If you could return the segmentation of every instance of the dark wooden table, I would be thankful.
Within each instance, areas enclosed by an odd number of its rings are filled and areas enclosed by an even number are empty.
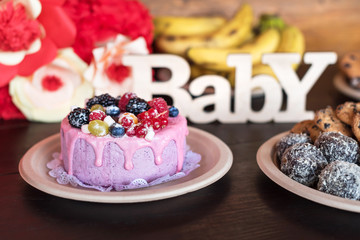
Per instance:
[[[272,123],[262,124],[225,124],[191,125],[216,135],[230,147],[234,156],[234,163],[229,172],[217,182],[203,189],[179,197],[152,202],[128,204],[106,204],[82,202],[64,199],[43,193],[27,184],[19,175],[18,164],[24,153],[35,143],[59,131],[59,124],[30,123],[23,121],[7,121],[0,124],[0,204],[0,239],[146,239],[305,239],[343,239],[360,238],[360,215],[324,206],[302,198],[285,190],[273,182],[262,173],[256,162],[256,152],[260,145],[269,138],[290,128],[293,123],[279,124]],[[315,110],[330,105],[334,106],[349,99],[337,92],[332,83],[332,78],[336,72],[336,67],[332,66],[327,69],[308,95],[308,109]]]

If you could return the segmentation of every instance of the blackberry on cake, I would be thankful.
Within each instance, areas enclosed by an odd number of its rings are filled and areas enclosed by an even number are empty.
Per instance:
[[[128,112],[132,113],[136,116],[141,113],[146,111],[150,109],[150,107],[148,103],[144,99],[140,98],[136,97],[138,98],[131,98],[128,102],[126,106],[126,112]]]
[[[89,122],[89,118],[90,112],[88,109],[80,108],[79,107],[74,109],[69,113],[68,118],[68,120],[71,126],[75,127],[76,128],[81,128],[82,125],[90,123]]]
[[[309,186],[313,186],[317,182],[319,173],[328,163],[326,159],[318,148],[313,145],[309,143],[297,143],[287,149],[282,156],[280,166],[280,170],[286,175],[292,179],[304,185]]]
[[[93,105],[98,104],[102,105],[104,107],[111,106],[116,104],[116,99],[108,94],[106,93],[98,96],[96,96],[88,100],[86,104],[87,108],[90,109]]]

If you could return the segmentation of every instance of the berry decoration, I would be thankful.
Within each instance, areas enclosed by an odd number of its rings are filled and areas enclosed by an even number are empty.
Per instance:
[[[90,123],[89,122],[89,116],[90,112],[88,109],[80,108],[79,107],[74,109],[73,109],[68,116],[68,118],[70,125],[77,128],[81,128],[82,126],[82,125]]]
[[[116,99],[108,94],[107,93],[105,94],[100,95],[89,99],[86,104],[87,108],[90,109],[93,105],[98,104],[102,105],[103,107],[112,106],[110,105],[115,105],[116,101]]]
[[[86,105],[87,109],[91,109],[92,106],[98,104],[99,104],[99,100],[97,96],[94,97],[87,100]]]
[[[159,130],[161,128],[161,124],[160,119],[156,118],[152,120],[152,126],[154,130]]]
[[[148,128],[146,126],[140,125],[135,128],[135,133],[138,138],[145,138],[145,136],[146,136],[148,132]]]
[[[150,109],[150,107],[148,103],[143,99],[139,98],[131,98],[126,106],[126,111],[132,113],[137,116],[137,115]]]
[[[115,105],[116,99],[108,94],[106,93],[107,94],[103,94],[99,96],[98,95],[99,103],[99,104],[103,106],[103,107],[107,107],[110,106]]]
[[[122,96],[118,102],[118,106],[122,112],[125,112],[126,110],[126,106],[131,98],[135,98],[137,97],[135,93],[128,92],[126,93]]]
[[[150,109],[141,113],[137,115],[137,119],[138,118],[140,122],[146,119],[154,119],[158,114],[157,110],[154,108],[150,108]]]
[[[158,113],[166,117],[168,117],[169,113],[167,102],[162,98],[154,98],[154,99],[148,102],[148,103],[151,107],[156,109]]]
[[[120,114],[120,108],[114,105],[106,107],[106,113],[107,115],[116,117],[117,116]]]
[[[161,128],[165,128],[168,124],[168,119],[164,118],[161,118],[160,121]]]
[[[104,112],[100,110],[95,110],[91,112],[89,116],[89,120],[90,122],[94,120],[99,120],[103,121],[104,120],[106,116],[105,112]]]
[[[126,129],[128,129],[133,125],[138,123],[138,119],[137,118],[134,114],[130,113],[124,113],[122,114],[121,114],[119,119],[118,122],[119,123]]]
[[[109,128],[110,135],[116,138],[119,138],[125,135],[125,129],[122,125],[118,123],[113,123],[115,124],[112,124]]]
[[[141,124],[146,127],[151,127],[153,125],[153,121],[150,119],[146,119],[142,121],[141,120]]]
[[[105,112],[105,110],[103,106],[99,104],[96,104],[92,106],[90,110],[91,111],[100,110],[104,112]]]
[[[177,117],[179,114],[179,110],[173,106],[169,107],[163,98],[155,98],[148,102],[141,98],[137,97],[135,93],[129,92],[115,98],[106,93],[92,98],[87,101],[86,106],[88,108],[74,108],[68,116],[69,122],[73,127],[81,128],[81,131],[85,133],[90,133],[95,136],[102,137],[110,133],[111,136],[117,138],[124,136],[125,134],[130,137],[136,136],[140,138],[145,138],[145,140],[150,141],[154,138],[155,132],[164,128],[169,124],[168,117]]]
[[[137,127],[136,125],[132,125],[134,126],[126,130],[126,135],[130,137],[132,137],[136,135],[136,131]]]
[[[169,108],[169,116],[172,117],[177,117],[179,113],[179,110],[175,107],[173,106]]]
[[[88,128],[91,134],[95,136],[100,137],[106,136],[109,132],[109,128],[107,124],[103,121],[99,120],[94,120],[90,122]]]

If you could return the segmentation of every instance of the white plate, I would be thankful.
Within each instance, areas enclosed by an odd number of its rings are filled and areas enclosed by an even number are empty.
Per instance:
[[[344,75],[340,73],[339,73],[337,74],[336,74],[333,80],[333,81],[335,88],[343,94],[356,100],[360,100],[360,89],[356,89],[350,86]]]
[[[280,171],[276,162],[274,151],[275,144],[281,139],[281,137],[285,136],[289,132],[284,132],[273,137],[267,141],[258,149],[257,156],[257,162],[261,170],[274,182],[287,190],[307,199],[331,207],[354,212],[360,212],[360,201],[351,200],[331,195],[306,186],[299,183],[291,179],[284,174]]]
[[[187,142],[190,146],[191,150],[201,155],[200,167],[196,169],[186,176],[177,180],[151,187],[140,189],[117,192],[100,192],[96,190],[86,189],[69,185],[61,185],[57,183],[55,179],[49,176],[46,164],[51,159],[54,152],[60,152],[60,134],[56,134],[41,141],[28,150],[19,163],[19,168],[20,174],[25,181],[34,187],[49,194],[69,199],[92,202],[123,203],[153,201],[177,196],[201,189],[215,182],[227,173],[232,164],[233,158],[232,153],[228,146],[218,138],[204,131],[195,128],[189,127],[189,134],[187,138]]]

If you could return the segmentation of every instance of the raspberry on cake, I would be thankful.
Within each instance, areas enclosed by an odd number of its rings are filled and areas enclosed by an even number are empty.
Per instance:
[[[167,106],[166,101],[160,97],[148,102],[132,93],[127,93],[116,99],[106,93],[88,100],[85,108],[76,108],[61,122],[61,156],[65,169],[69,175],[73,175],[85,184],[97,186],[118,188],[118,186],[129,184],[133,181],[140,178],[149,182],[167,175],[171,176],[182,170],[184,160],[186,152],[186,138],[188,131],[186,118],[180,115],[175,107]]]

